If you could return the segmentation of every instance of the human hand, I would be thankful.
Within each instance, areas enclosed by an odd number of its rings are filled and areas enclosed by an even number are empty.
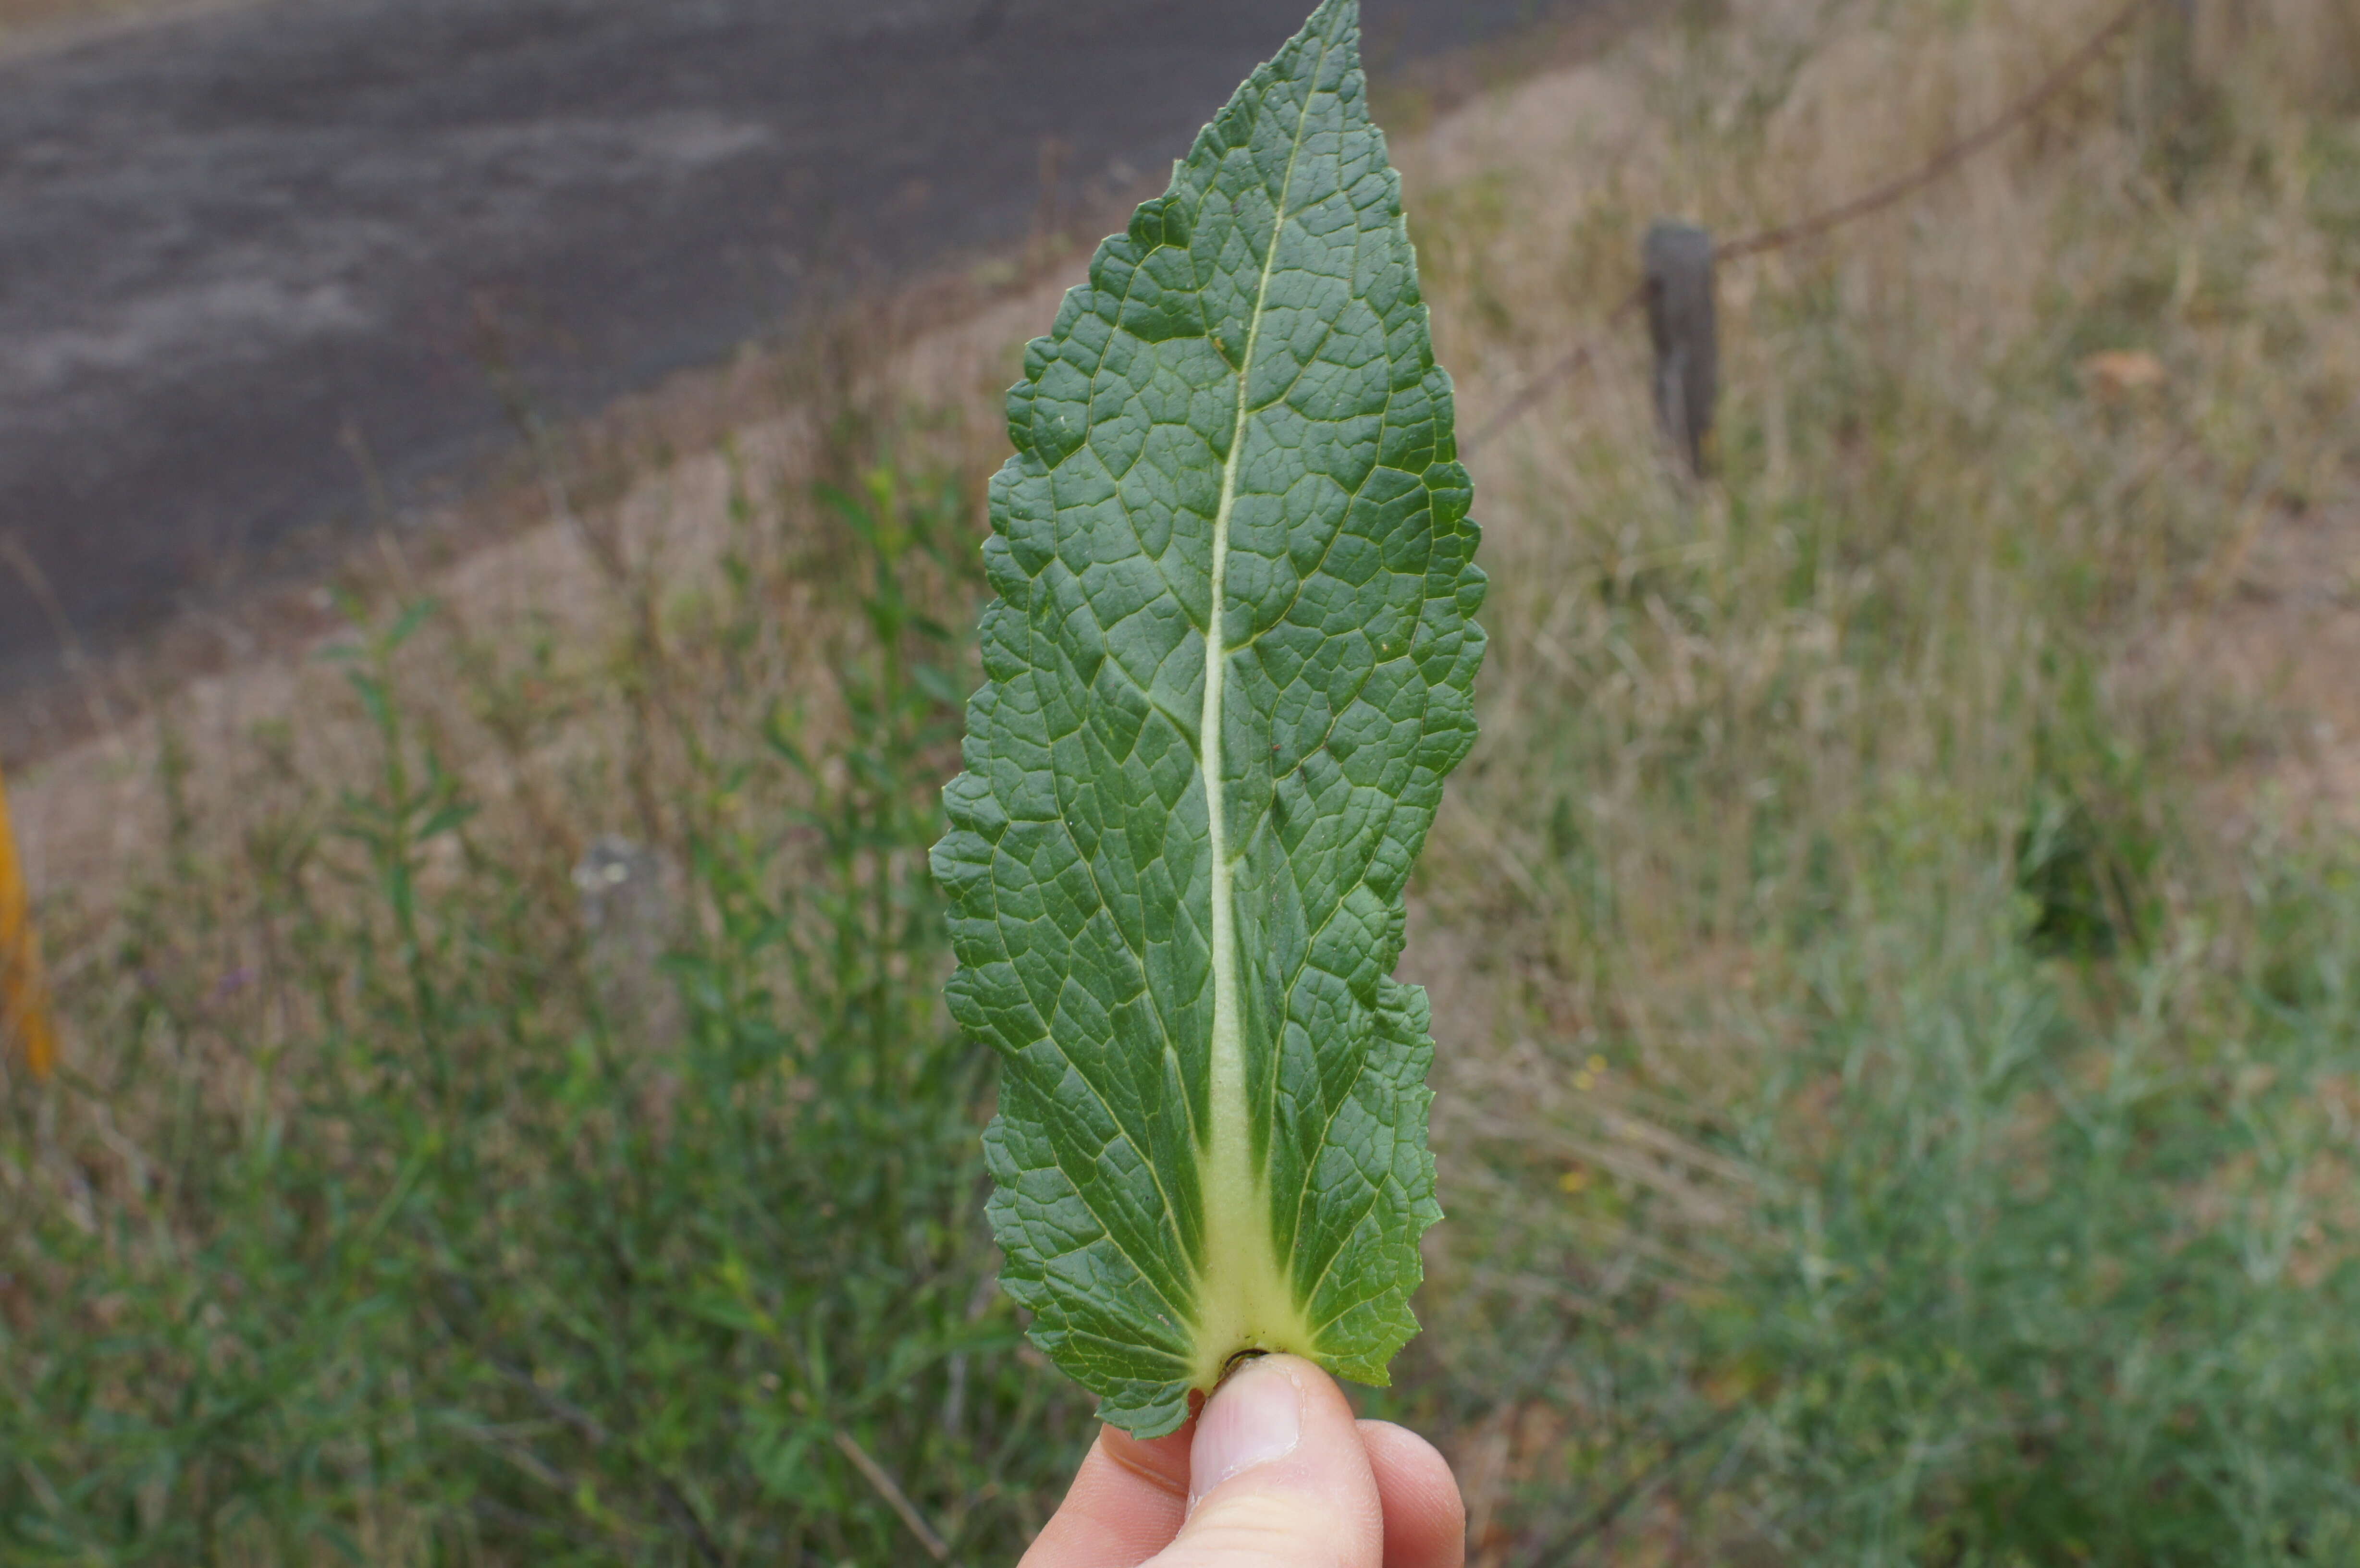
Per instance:
[[[1457,1486],[1440,1453],[1422,1438],[1393,1423],[1355,1420],[1338,1384],[1309,1361],[1273,1355],[1242,1366],[1217,1390],[1191,1428],[1145,1443],[1111,1428],[1103,1429],[1061,1507],[1022,1561],[1022,1568],[1463,1568],[1464,1509]]]

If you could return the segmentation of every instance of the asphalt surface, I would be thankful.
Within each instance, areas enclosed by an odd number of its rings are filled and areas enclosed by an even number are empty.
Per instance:
[[[81,639],[98,646],[153,622],[296,537],[319,537],[367,517],[374,483],[405,504],[451,484],[512,441],[495,364],[555,413],[584,412],[683,368],[717,361],[787,316],[816,268],[859,265],[889,278],[1023,234],[1040,201],[1043,140],[1067,144],[1066,180],[1113,180],[1164,166],[1242,76],[1296,27],[1306,0],[261,0],[0,61],[0,539],[34,561]],[[1524,22],[1543,0],[1366,0],[1372,56],[1403,60],[1481,40]],[[53,622],[0,547],[0,689],[37,679],[59,651]]]

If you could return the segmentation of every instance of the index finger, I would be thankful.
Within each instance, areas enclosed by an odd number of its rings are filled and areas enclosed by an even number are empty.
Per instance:
[[[1144,1442],[1111,1427],[1102,1429],[1058,1510],[1023,1558],[1019,1568],[1136,1568],[1169,1545],[1185,1519],[1193,1423],[1166,1437]]]

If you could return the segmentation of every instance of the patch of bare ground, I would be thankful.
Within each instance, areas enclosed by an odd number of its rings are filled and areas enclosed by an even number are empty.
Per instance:
[[[2253,722],[2260,741],[2232,765],[2210,794],[2224,825],[2247,829],[2258,812],[2294,824],[2317,823],[2360,833],[2360,508],[2347,504],[2306,513],[2258,508],[2239,528],[2215,572],[2212,600],[2177,626],[2175,656],[2214,701]]]

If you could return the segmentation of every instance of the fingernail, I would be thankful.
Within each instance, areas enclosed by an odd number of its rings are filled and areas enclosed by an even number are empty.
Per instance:
[[[1191,1449],[1190,1510],[1206,1495],[1224,1482],[1246,1471],[1290,1454],[1299,1443],[1302,1428],[1302,1393],[1284,1364],[1263,1358],[1240,1368],[1214,1395],[1200,1418]]]

